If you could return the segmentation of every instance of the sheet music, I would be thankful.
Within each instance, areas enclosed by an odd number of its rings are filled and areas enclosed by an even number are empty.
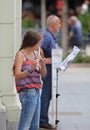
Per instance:
[[[68,67],[69,65],[74,59],[80,51],[80,49],[76,46],[74,46],[72,51],[66,58],[59,66],[58,69],[63,70],[61,71],[65,71]]]

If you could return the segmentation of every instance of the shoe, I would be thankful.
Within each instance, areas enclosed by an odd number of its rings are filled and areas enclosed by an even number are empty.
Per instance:
[[[54,126],[50,124],[45,124],[47,125],[40,125],[40,128],[51,129],[55,130],[57,128],[55,127]]]

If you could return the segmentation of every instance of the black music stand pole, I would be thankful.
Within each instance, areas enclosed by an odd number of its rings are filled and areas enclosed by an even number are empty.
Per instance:
[[[59,71],[57,67],[56,69],[56,118],[55,122],[56,126],[56,130],[57,130],[57,124],[61,121],[59,121],[57,116],[58,112],[58,96],[59,98],[60,94],[58,94],[58,71]]]

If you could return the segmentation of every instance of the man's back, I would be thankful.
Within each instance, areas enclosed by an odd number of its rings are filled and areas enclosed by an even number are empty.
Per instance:
[[[52,49],[54,48],[55,50],[56,47],[55,38],[53,34],[47,29],[46,29],[44,33],[43,39],[41,45],[41,47],[44,53],[45,58],[51,58]],[[51,64],[46,64],[47,70],[47,76],[52,74],[51,69]]]

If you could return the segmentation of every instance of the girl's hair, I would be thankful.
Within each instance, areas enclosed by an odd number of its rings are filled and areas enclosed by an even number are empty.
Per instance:
[[[29,31],[26,32],[23,38],[22,44],[19,50],[24,49],[28,47],[32,47],[38,43],[41,39],[41,36],[38,32],[29,30]]]
[[[24,36],[22,42],[22,44],[19,50],[24,49],[28,47],[32,47],[38,43],[41,39],[41,36],[38,32],[34,31],[30,31],[32,30],[28,31],[27,31]],[[14,76],[15,72],[15,63],[12,68],[13,74]]]

